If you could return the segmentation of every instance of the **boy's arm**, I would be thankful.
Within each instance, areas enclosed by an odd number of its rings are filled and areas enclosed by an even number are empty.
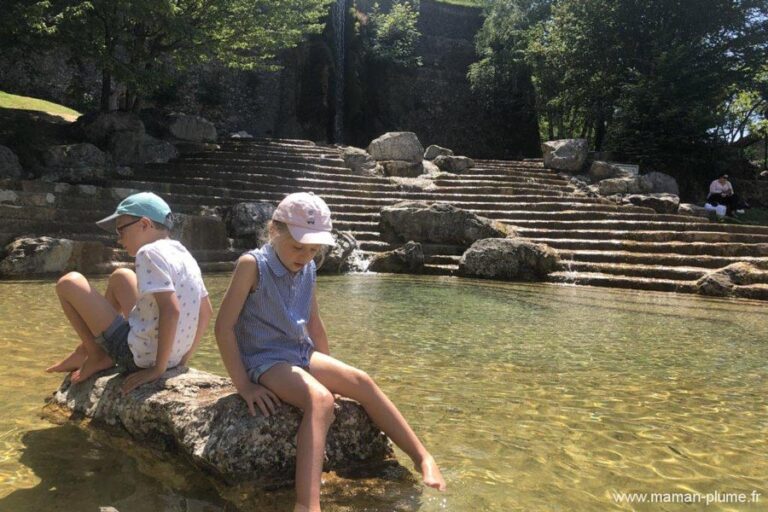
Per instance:
[[[322,320],[320,316],[318,303],[316,297],[316,293],[313,291],[312,303],[311,304],[310,318],[307,327],[308,333],[314,344],[316,350],[327,355],[330,355],[328,337]]]
[[[156,361],[154,366],[134,372],[126,378],[122,386],[123,393],[128,393],[140,385],[157,380],[166,370],[172,349],[180,314],[180,307],[174,290],[153,293],[157,303],[159,312],[158,319],[158,343]]]
[[[215,334],[219,350],[225,367],[235,387],[246,403],[251,415],[255,415],[254,403],[258,406],[264,415],[269,416],[281,401],[268,389],[258,384],[251,382],[241,358],[234,330],[238,318],[252,288],[258,286],[258,265],[252,256],[244,255],[239,258],[229,286],[222,301],[215,323]]]
[[[182,358],[180,362],[180,366],[187,366],[188,361],[196,350],[207,328],[213,313],[213,309],[208,296],[205,296],[201,301],[197,328],[192,345],[188,351]]]

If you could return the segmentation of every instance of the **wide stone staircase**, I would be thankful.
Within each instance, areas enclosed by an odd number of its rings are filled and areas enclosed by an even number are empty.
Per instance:
[[[98,186],[57,184],[38,181],[0,181],[0,242],[4,243],[21,234],[61,236],[77,240],[97,240],[114,247],[115,237],[98,229],[92,222],[112,212],[119,199],[136,190],[150,190],[162,195],[176,212],[193,214],[246,201],[267,201],[276,203],[289,192],[313,191],[325,199],[333,212],[334,228],[352,233],[359,243],[361,256],[395,248],[379,238],[380,207],[405,200],[444,201],[471,212],[515,226],[519,235],[559,250],[563,267],[550,276],[555,282],[664,291],[695,292],[695,281],[709,271],[739,261],[768,263],[768,227],[714,223],[700,217],[658,214],[647,208],[618,205],[600,197],[591,197],[576,190],[566,177],[544,168],[540,161],[475,160],[476,166],[465,174],[436,179],[432,190],[407,189],[384,177],[358,175],[345,166],[338,149],[301,140],[223,140],[218,151],[186,156],[167,164],[157,164],[134,170],[133,175]],[[192,251],[205,270],[229,270],[240,251],[255,244],[253,240],[235,238],[228,249]],[[449,275],[456,271],[463,247],[425,245],[426,273]],[[758,275],[755,284],[738,287],[739,296],[768,300],[768,273]],[[128,259],[116,250],[116,264]]]

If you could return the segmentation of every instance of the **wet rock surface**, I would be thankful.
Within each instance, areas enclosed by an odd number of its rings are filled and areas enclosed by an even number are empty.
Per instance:
[[[11,242],[4,248],[0,262],[0,276],[6,277],[54,274],[75,270],[85,273],[96,271],[98,265],[106,261],[109,252],[102,243],[93,241],[75,241],[67,239],[48,237],[38,237],[34,238],[22,237]]]
[[[336,243],[334,247],[323,246],[323,251],[315,257],[315,261],[318,266],[317,273],[336,274],[346,272],[353,270],[351,267],[351,260],[353,253],[358,247],[358,242],[351,233],[333,230],[332,235]]]
[[[176,368],[165,373],[158,381],[142,386],[124,397],[119,390],[125,377],[114,370],[103,372],[80,384],[72,385],[68,376],[48,400],[47,413],[51,416],[63,415],[74,420],[89,419],[93,426],[119,429],[139,443],[178,452],[204,472],[228,484],[248,483],[263,489],[291,483],[295,466],[295,438],[301,416],[300,410],[284,404],[269,419],[258,413],[252,417],[228,379],[192,369]],[[336,397],[335,418],[327,439],[325,470],[340,470],[377,465],[393,457],[393,453],[387,438],[374,426],[361,406],[352,400]]]
[[[423,249],[420,243],[410,241],[401,247],[394,250],[381,253],[373,257],[367,269],[373,272],[390,273],[421,273],[423,269],[425,259]]]
[[[500,238],[490,238],[477,241],[463,254],[459,264],[459,274],[467,276],[494,279],[529,281],[537,281],[545,279],[547,275],[557,269],[559,261],[559,256],[555,250],[544,244],[539,244],[520,239]]]
[[[699,294],[713,296],[723,297],[735,295],[736,290],[738,286],[751,285],[757,283],[765,282],[767,272],[756,265],[746,262],[738,262],[710,272],[699,279],[696,283],[696,289]]]

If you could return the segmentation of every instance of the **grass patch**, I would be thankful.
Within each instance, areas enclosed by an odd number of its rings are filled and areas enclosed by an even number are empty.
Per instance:
[[[6,93],[0,90],[0,108],[9,109],[26,110],[42,112],[61,117],[69,121],[73,121],[81,114],[77,111],[55,103],[35,98]]]
[[[755,225],[768,225],[768,208],[761,208],[756,207],[746,210],[744,214],[739,215],[735,218],[725,218],[728,223]]]

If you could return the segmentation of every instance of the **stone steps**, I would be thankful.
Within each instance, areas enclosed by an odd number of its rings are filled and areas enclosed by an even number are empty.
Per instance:
[[[768,256],[768,244],[717,243],[697,242],[655,242],[620,240],[593,240],[571,239],[541,238],[529,238],[535,242],[544,243],[556,249],[615,251],[625,251],[643,253],[664,253],[694,255],[729,256],[755,256],[759,257]]]
[[[647,242],[704,242],[756,244],[768,244],[768,234],[744,233],[734,233],[719,231],[693,231],[645,230],[619,230],[607,229],[603,230],[555,229],[532,228],[518,227],[517,231],[519,235],[527,238],[538,239],[542,238],[553,239],[616,240]]]
[[[560,256],[565,261],[600,263],[606,263],[671,266],[684,266],[717,269],[741,261],[747,262],[768,264],[768,257],[754,256],[719,256],[695,254],[691,255],[685,254],[657,253],[640,253],[627,251],[575,250],[559,249]]]
[[[652,231],[680,231],[684,232],[695,231],[768,235],[768,226],[742,225],[725,225],[718,223],[711,223],[696,217],[667,216],[655,215],[643,220],[610,219],[600,220],[531,220],[519,219],[515,220],[503,219],[503,221],[525,229],[574,230],[582,231],[586,230],[627,231],[633,230]],[[669,217],[668,221],[650,220],[657,217]],[[681,223],[680,219],[690,219]]]

